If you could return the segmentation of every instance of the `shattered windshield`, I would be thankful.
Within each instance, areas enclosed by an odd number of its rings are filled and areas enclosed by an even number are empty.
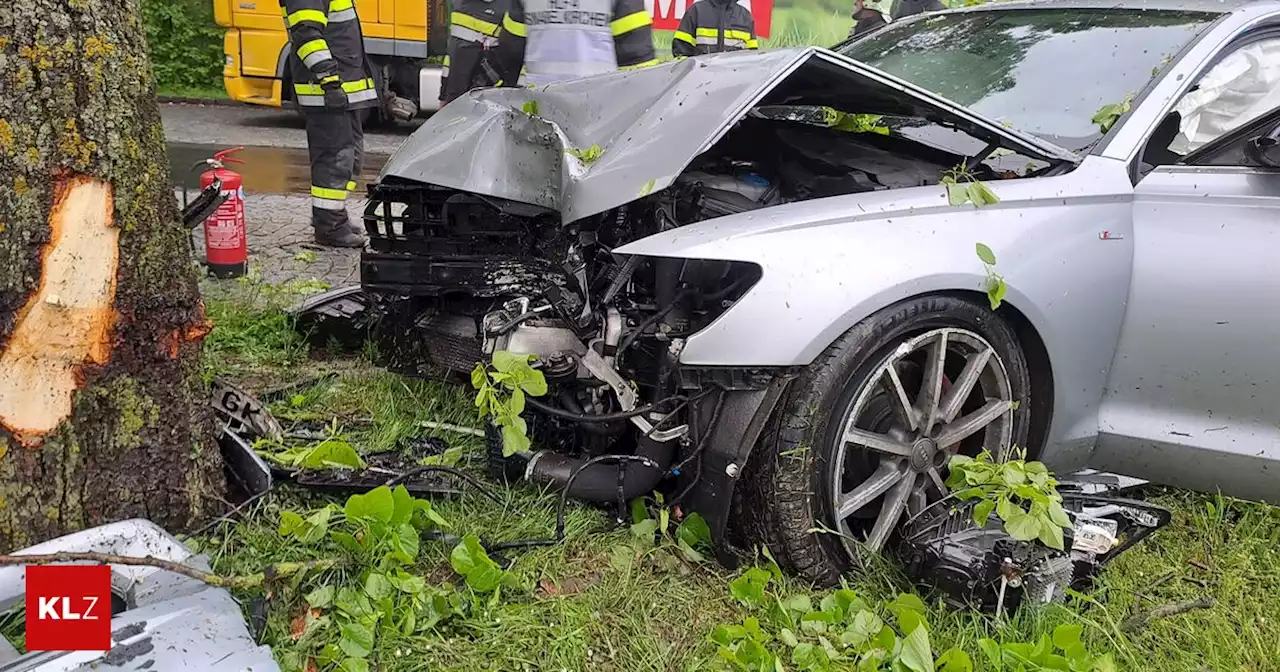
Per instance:
[[[1217,15],[1199,12],[1122,10],[1038,9],[943,14],[878,31],[837,49],[841,53],[963,105],[988,118],[1040,136],[1060,146],[1076,151],[1086,148],[1102,135],[1092,117],[1105,105],[1119,103],[1142,90],[1154,75]]]

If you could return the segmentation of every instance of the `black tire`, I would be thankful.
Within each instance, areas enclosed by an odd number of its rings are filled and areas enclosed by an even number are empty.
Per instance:
[[[749,460],[739,502],[749,542],[764,543],[783,567],[821,586],[832,586],[856,563],[839,537],[816,529],[834,529],[830,480],[826,475],[842,431],[840,415],[883,359],[905,340],[934,329],[946,327],[963,328],[985,338],[1005,364],[1013,399],[1018,402],[1013,416],[1013,445],[1024,446],[1030,424],[1030,376],[1026,360],[1012,328],[987,306],[953,296],[937,295],[909,299],[889,307],[860,322],[832,343],[794,383]]]

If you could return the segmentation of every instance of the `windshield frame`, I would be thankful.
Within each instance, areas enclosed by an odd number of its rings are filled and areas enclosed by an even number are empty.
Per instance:
[[[1233,11],[1220,11],[1192,8],[1139,10],[1121,5],[1077,6],[1066,6],[1047,4],[996,3],[918,14],[896,20],[881,28],[855,37],[848,37],[829,49],[845,58],[878,70],[877,66],[857,60],[843,51],[855,43],[874,37],[882,37],[887,33],[918,22],[945,15],[968,15],[981,12],[1018,13],[1037,11],[1150,11],[1176,13],[1203,14],[1207,18],[1203,24],[1171,57],[1168,62],[1131,97],[1131,112],[1121,116],[1110,129],[1087,144],[1076,148],[1062,146],[1067,150],[1082,156],[1102,154],[1123,126],[1127,123],[1156,86],[1182,65],[1185,57],[1232,15]],[[1050,142],[1057,141],[1019,127],[1022,133]],[[889,76],[914,85],[911,81],[898,75],[885,72]],[[969,106],[953,101],[955,105],[972,110]]]

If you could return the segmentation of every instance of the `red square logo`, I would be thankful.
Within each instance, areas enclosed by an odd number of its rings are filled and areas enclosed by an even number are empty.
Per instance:
[[[89,565],[65,566],[26,566],[25,597],[26,648],[30,651],[63,651],[76,650],[105,651],[111,649],[111,570],[109,565]]]

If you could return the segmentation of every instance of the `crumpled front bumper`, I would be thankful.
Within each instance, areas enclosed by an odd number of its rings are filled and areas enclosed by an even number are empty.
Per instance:
[[[0,638],[0,672],[45,672],[81,670],[110,671],[124,670],[224,672],[280,672],[268,646],[258,646],[248,631],[239,605],[227,591],[157,567],[112,566],[112,592],[126,603],[126,610],[112,616],[112,649],[107,652],[78,651],[19,654],[5,641]],[[145,520],[128,520],[75,533],[15,552],[20,555],[66,552],[95,552],[134,557],[150,557],[182,563],[209,572],[207,557],[197,556],[159,526]],[[25,597],[25,568],[21,566],[0,567],[0,611],[7,610]]]

